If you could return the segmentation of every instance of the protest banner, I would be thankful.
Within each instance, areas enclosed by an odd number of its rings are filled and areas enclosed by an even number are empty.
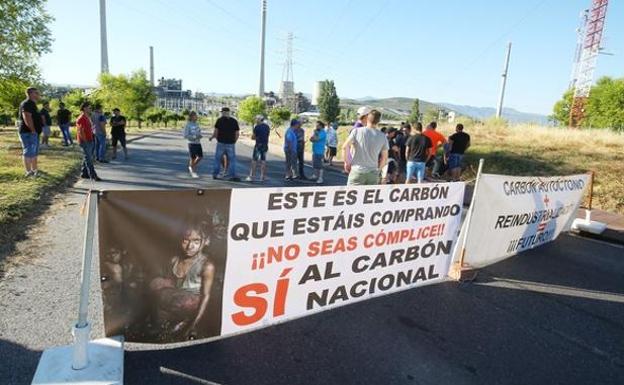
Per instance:
[[[486,174],[481,174],[474,192],[474,198],[469,219],[462,227],[461,243],[465,244],[463,254],[459,246],[454,253],[454,261],[460,261],[461,268],[474,269],[484,267],[524,251],[555,240],[561,232],[568,231],[583,197],[588,181],[587,174],[556,177],[521,177]]]
[[[98,206],[100,261],[106,335],[123,334],[128,342],[165,343],[230,335],[290,320],[339,306],[406,289],[442,281],[446,277],[460,222],[464,189],[464,183],[331,187],[168,191],[110,191],[103,193]]]

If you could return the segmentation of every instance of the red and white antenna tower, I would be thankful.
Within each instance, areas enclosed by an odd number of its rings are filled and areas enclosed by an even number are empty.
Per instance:
[[[570,127],[577,127],[584,117],[585,107],[591,88],[593,81],[594,71],[596,67],[597,57],[600,52],[602,38],[606,16],[608,0],[592,0],[592,5],[587,16],[580,57],[575,78],[573,102],[570,111]]]

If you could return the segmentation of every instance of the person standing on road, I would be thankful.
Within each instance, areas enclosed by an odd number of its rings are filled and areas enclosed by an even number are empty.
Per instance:
[[[284,135],[284,143],[285,163],[286,169],[285,176],[285,180],[289,181],[296,177],[297,161],[297,150],[298,142],[296,132],[297,127],[301,124],[298,120],[294,119],[290,121],[290,125]]]
[[[124,160],[127,160],[128,156],[126,145],[126,134],[125,130],[126,124],[126,118],[120,114],[120,108],[113,108],[113,115],[110,120],[111,128],[111,142],[113,151],[112,155],[112,159],[116,159],[117,149],[117,142],[119,142],[124,153]]]
[[[197,122],[197,115],[195,111],[191,111],[188,116],[188,120],[184,128],[183,134],[185,139],[188,141],[189,159],[189,172],[192,178],[199,178],[197,171],[197,166],[203,157],[203,151],[201,143],[202,134],[201,133],[201,128]]]
[[[59,105],[59,109],[57,112],[57,122],[61,131],[63,138],[63,146],[67,146],[73,144],[73,141],[70,132],[71,112],[65,108],[65,104],[61,102]]]
[[[430,151],[432,144],[431,140],[426,136],[422,134],[422,124],[417,123],[412,135],[410,135],[405,144],[405,158],[407,159],[406,170],[406,184],[412,183],[412,178],[415,176],[418,183],[422,183],[424,179],[426,164],[429,157]]]
[[[49,139],[51,135],[51,131],[52,119],[50,114],[50,110],[49,101],[43,102],[43,107],[40,112],[42,120],[42,138],[41,145],[45,147],[49,147]]]
[[[214,130],[210,140],[217,138],[217,144],[215,154],[214,166],[212,175],[214,179],[219,179],[219,175],[221,167],[221,158],[226,154],[228,161],[227,174],[231,181],[240,181],[236,174],[236,163],[235,144],[239,138],[240,130],[239,125],[236,119],[230,116],[230,109],[224,106],[221,110],[222,116],[216,121]]]
[[[250,182],[254,180],[254,176],[258,161],[260,164],[261,181],[266,181],[266,155],[268,151],[270,128],[265,122],[263,116],[260,115],[256,117],[256,124],[253,129],[252,138],[255,142],[253,150],[251,165],[249,175],[246,179],[246,181]]]
[[[323,162],[325,147],[327,140],[327,134],[325,128],[325,124],[321,121],[316,121],[316,128],[313,135],[310,139],[312,143],[313,163],[313,167],[315,174],[313,179],[316,179],[317,184],[323,184]]]
[[[37,176],[38,172],[37,158],[39,147],[39,132],[41,132],[42,121],[36,104],[40,97],[39,91],[35,88],[31,87],[26,90],[26,94],[27,98],[19,104],[19,135],[23,150],[23,162],[25,170],[25,176]]]
[[[109,163],[106,159],[106,118],[102,112],[102,108],[100,104],[95,104],[95,109],[92,115],[92,124],[94,125],[95,141],[96,144],[95,155],[97,161],[103,163]]]
[[[95,138],[92,126],[92,123],[89,117],[91,114],[91,106],[89,102],[84,102],[80,107],[81,113],[76,122],[77,137],[77,141],[82,149],[83,151],[83,160],[81,177],[85,179],[90,179],[96,181],[101,181],[94,168],[93,159],[93,155],[95,144]]]
[[[309,179],[305,176],[304,166],[305,166],[304,160],[305,148],[305,131],[301,123],[295,128],[295,133],[297,137],[297,153],[298,175],[298,179],[305,180]]]
[[[386,163],[388,159],[388,142],[384,133],[378,130],[377,126],[381,118],[381,113],[376,110],[371,110],[367,117],[367,123],[366,127],[357,127],[352,130],[343,146],[343,151],[347,152],[352,145],[354,149],[352,160],[346,159],[345,164],[345,171],[349,174],[347,185],[370,185],[379,184],[380,170]]]
[[[365,127],[367,124],[367,117],[371,110],[369,106],[363,106],[357,109],[357,119],[352,128],[350,129],[349,134],[355,129],[359,127]],[[345,161],[345,165],[352,162],[353,156],[352,151],[350,146],[344,147],[343,145],[343,150]],[[345,172],[348,173],[348,172],[345,167]]]
[[[327,135],[327,149],[325,153],[325,157],[324,161],[330,165],[328,166],[333,166],[333,159],[337,153],[337,146],[338,142],[337,131],[338,125],[334,122],[329,124],[326,131]]]
[[[465,152],[470,146],[470,135],[464,132],[464,127],[461,123],[456,125],[456,132],[449,137],[448,142],[449,152],[445,158],[446,160],[452,181],[459,181],[461,174],[461,166]]]
[[[436,131],[437,123],[433,120],[427,127],[423,133],[423,135],[427,136],[432,142],[432,146],[429,152],[428,166],[432,167],[432,176],[439,177],[437,170],[436,163],[440,162],[440,159],[436,159],[436,155],[439,147],[446,143],[446,139],[443,135]]]

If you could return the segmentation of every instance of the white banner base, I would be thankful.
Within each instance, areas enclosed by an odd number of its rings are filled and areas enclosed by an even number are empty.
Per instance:
[[[33,385],[54,384],[91,385],[104,385],[123,384],[124,349],[123,337],[113,337],[94,340],[88,343],[88,364],[83,370],[74,370],[72,366],[72,359],[74,352],[74,344],[44,350],[32,382]]]
[[[589,233],[598,235],[605,231],[607,224],[600,222],[591,220],[591,210],[586,210],[586,216],[584,219],[576,218],[571,225],[571,229],[575,231],[581,231]]]

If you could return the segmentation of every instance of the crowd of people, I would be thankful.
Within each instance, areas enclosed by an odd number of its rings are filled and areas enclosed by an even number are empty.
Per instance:
[[[111,124],[111,132],[112,158],[116,160],[117,152],[117,145],[121,145],[124,155],[124,161],[128,158],[126,143],[126,119],[118,108],[114,108],[110,119],[103,113],[101,105],[92,106],[89,102],[84,102],[80,107],[81,112],[75,122],[76,130],[76,140],[83,152],[83,157],[81,177],[87,179],[100,181],[94,167],[94,162],[109,163],[107,159],[107,122]],[[53,120],[49,102],[44,101],[40,110],[37,105],[41,99],[41,94],[37,88],[31,87],[26,90],[26,99],[20,103],[17,123],[22,149],[22,154],[26,177],[35,177],[39,174],[38,165],[38,155],[42,147],[50,147],[49,139],[52,135]],[[58,111],[56,113],[56,120],[62,139],[63,146],[74,146],[74,141],[70,132],[72,115],[70,111],[66,108],[64,103],[60,102]]]
[[[470,136],[464,132],[463,124],[457,124],[455,132],[447,138],[438,131],[436,122],[430,122],[424,130],[421,123],[402,123],[399,129],[392,127],[379,127],[382,112],[365,106],[358,109],[356,121],[342,144],[344,171],[348,176],[347,185],[356,185],[411,183],[421,183],[427,180],[437,181],[446,173],[449,180],[456,181],[460,179],[464,153],[470,146]],[[334,122],[316,121],[314,131],[308,137],[300,119],[292,119],[284,133],[283,144],[285,171],[284,180],[312,180],[319,184],[324,183],[325,166],[333,166],[338,150],[338,125]],[[121,146],[125,161],[128,157],[125,128],[127,121],[118,108],[114,108],[110,117],[103,112],[101,105],[84,102],[80,107],[81,112],[76,121],[76,141],[82,149],[83,157],[81,178],[100,181],[93,163],[108,163],[107,154],[108,138],[107,125],[109,125],[113,159],[117,159],[117,144]],[[36,176],[38,172],[38,155],[41,147],[48,147],[53,125],[52,112],[48,102],[43,102],[41,110],[36,106],[42,96],[36,88],[28,88],[26,92],[27,98],[19,106],[19,134],[23,149],[23,160],[26,177]],[[236,145],[240,136],[240,126],[228,107],[224,107],[214,126],[210,141],[217,140],[212,171],[212,179],[226,179],[240,182],[236,169]],[[267,181],[267,156],[270,134],[274,131],[265,116],[256,116],[252,132],[253,147],[249,172],[244,181]],[[188,170],[192,178],[199,178],[198,166],[203,158],[202,133],[197,113],[191,111],[184,127],[183,136],[187,140],[189,153]],[[71,113],[61,101],[56,115],[56,120],[65,146],[71,146],[75,143],[70,133]],[[313,174],[309,178],[305,171],[305,154],[308,141],[311,145]]]

